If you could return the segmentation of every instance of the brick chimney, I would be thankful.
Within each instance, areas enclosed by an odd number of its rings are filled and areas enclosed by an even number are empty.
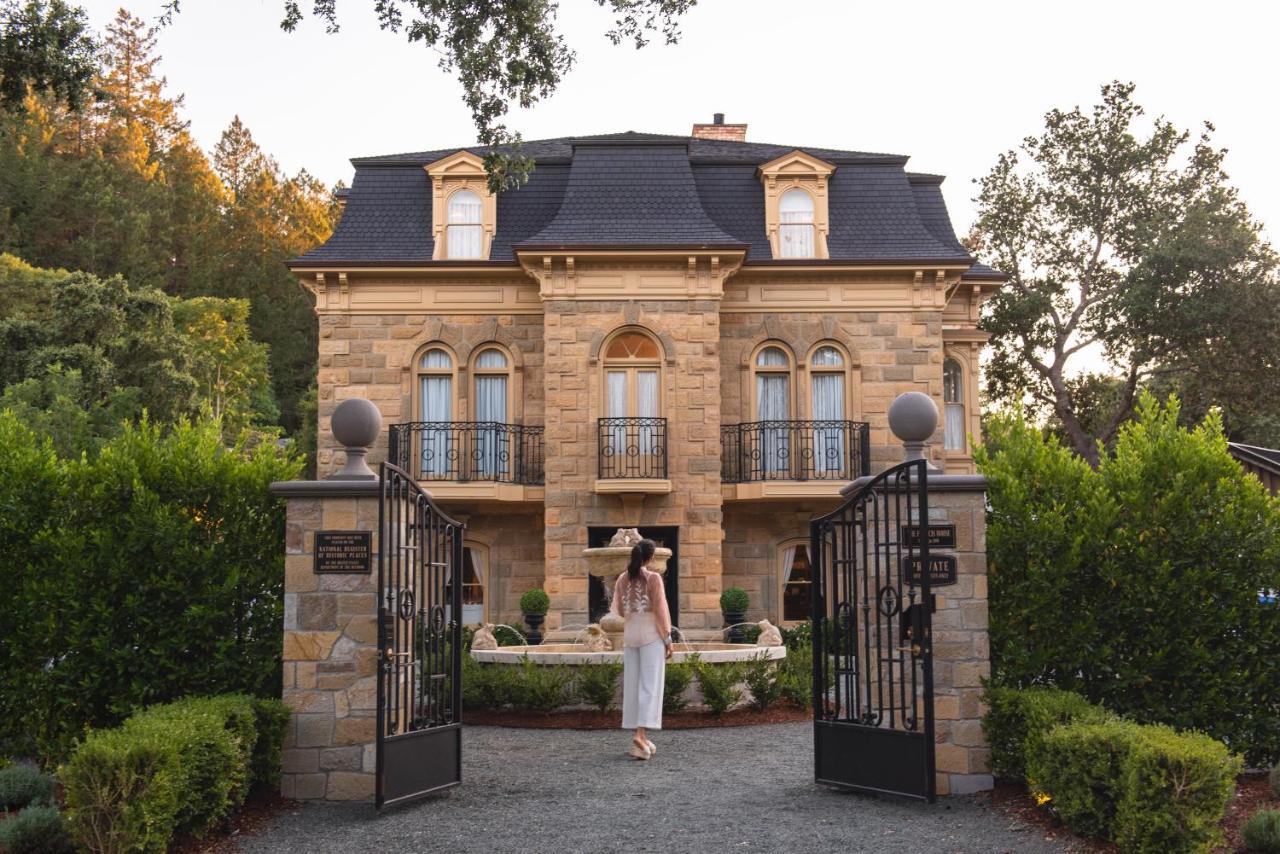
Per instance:
[[[695,123],[692,130],[692,137],[701,139],[742,142],[746,141],[747,124],[725,124],[723,113],[715,113],[711,124]]]

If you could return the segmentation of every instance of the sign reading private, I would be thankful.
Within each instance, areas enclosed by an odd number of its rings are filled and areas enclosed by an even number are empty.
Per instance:
[[[317,531],[315,535],[314,572],[318,574],[369,574],[371,570],[371,556],[372,552],[371,531]]]
[[[921,544],[921,529],[925,527],[929,547],[934,548],[956,548],[956,528],[954,524],[947,523],[945,524],[931,524],[924,526],[917,524],[906,524],[901,526],[902,532],[903,546],[911,548],[918,548]]]
[[[929,582],[931,586],[943,586],[957,583],[957,561],[954,555],[930,555],[928,564],[929,576]],[[904,556],[902,559],[904,576],[907,583],[917,585],[922,584],[923,579],[922,566],[923,562],[920,556]]]

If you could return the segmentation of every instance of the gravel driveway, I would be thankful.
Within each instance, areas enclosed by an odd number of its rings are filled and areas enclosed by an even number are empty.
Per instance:
[[[244,852],[522,852],[708,852],[731,851],[1020,852],[1063,851],[1060,843],[1046,841],[1040,832],[985,807],[977,797],[945,798],[934,806],[832,790],[813,784],[811,723],[654,732],[659,754],[646,763],[626,757],[627,735],[617,731],[525,730],[471,726],[464,730],[464,784],[446,794],[376,815],[371,806],[309,806],[275,817],[261,832],[238,842]]]

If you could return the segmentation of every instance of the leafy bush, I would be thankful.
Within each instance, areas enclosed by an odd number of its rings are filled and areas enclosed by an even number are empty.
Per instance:
[[[0,823],[0,845],[7,854],[74,854],[75,848],[65,822],[55,806],[48,805],[32,805],[24,808],[14,816]]]
[[[494,637],[499,646],[522,646],[527,645],[527,640],[518,630],[506,625],[495,625],[493,632]]]
[[[683,710],[688,707],[690,701],[687,695],[687,691],[694,678],[694,664],[687,660],[677,663],[673,662],[666,665],[664,679],[663,714],[674,714]],[[688,657],[696,662],[696,656]]]
[[[1028,776],[1027,758],[1037,752],[1041,740],[1057,725],[1074,722],[1095,723],[1105,720],[1108,716],[1106,711],[1074,693],[1053,688],[1014,689],[988,685],[984,697],[988,710],[982,721],[982,727],[991,750],[991,767],[995,776],[1004,779],[1021,781]]]
[[[1134,743],[1124,767],[1123,798],[1117,808],[1115,838],[1122,850],[1141,852],[1189,851],[1209,852],[1221,841],[1220,823],[1235,789],[1236,778],[1243,766],[1243,760],[1213,738],[1199,733],[1178,733],[1166,726],[1146,726]]]
[[[549,666],[538,665],[525,655],[518,666],[506,668],[512,676],[508,699],[513,708],[528,711],[547,713],[572,702],[573,675],[569,669],[563,665]]]
[[[723,613],[730,614],[745,613],[749,607],[749,597],[744,589],[736,587],[728,587],[720,594],[720,606]]]
[[[54,789],[54,780],[35,768],[19,764],[0,769],[0,810],[7,811],[19,810],[29,805],[49,805],[53,803]]]
[[[1124,790],[1124,765],[1143,729],[1141,725],[1116,719],[1100,723],[1082,723],[1055,726],[1039,738],[1027,753],[1027,783],[1033,794],[1050,794],[1052,805],[1067,826],[1078,834],[1110,839],[1115,823],[1116,811]]]
[[[261,701],[240,694],[210,698],[192,698],[152,708],[133,716],[117,729],[93,731],[80,743],[58,773],[64,785],[70,823],[75,838],[82,846],[101,851],[164,851],[175,833],[190,832],[198,835],[225,818],[245,798],[252,781],[267,782],[278,773],[280,750],[288,711],[277,701]]]
[[[614,705],[618,683],[623,668],[620,663],[584,664],[576,668],[576,685],[578,694],[584,702],[595,707],[603,713]]]
[[[742,691],[739,685],[743,678],[743,668],[738,664],[711,664],[699,661],[695,668],[700,691],[705,704],[713,714],[720,715],[739,702],[742,697]]]
[[[469,708],[496,710],[501,708],[509,695],[503,688],[501,674],[510,668],[498,665],[485,665],[475,661],[467,652],[462,657],[462,701],[464,711]]]
[[[240,691],[262,696],[279,696],[282,613],[284,507],[267,493],[270,482],[295,477],[301,464],[270,442],[225,444],[218,422],[175,425],[166,431],[149,424],[128,427],[93,456],[63,460],[11,415],[0,411],[0,553],[6,554],[6,582],[0,586],[0,691],[0,752],[64,758],[77,732],[117,724],[135,708],[187,695]]]
[[[754,709],[763,711],[778,701],[782,694],[777,665],[762,652],[747,662],[744,667],[744,679]]]
[[[1243,840],[1247,849],[1252,852],[1261,852],[1265,854],[1280,854],[1280,810],[1260,810],[1247,821],[1243,828]]]
[[[989,423],[989,444],[977,452],[991,502],[988,537],[992,648],[995,678],[1001,684],[1024,686],[1048,684],[1071,690],[1135,720],[1201,730],[1246,753],[1251,764],[1268,763],[1280,755],[1280,708],[1274,701],[1274,686],[1280,683],[1280,657],[1260,652],[1280,648],[1280,620],[1257,602],[1257,590],[1280,587],[1280,505],[1229,456],[1219,417],[1212,415],[1193,431],[1179,427],[1176,401],[1164,406],[1144,395],[1135,420],[1125,425],[1096,471],[1035,428],[1014,418],[996,417]]]
[[[813,652],[811,644],[805,643],[788,648],[787,655],[779,664],[778,680],[781,697],[792,704],[803,707],[810,705],[812,701],[813,667]]]
[[[550,608],[550,599],[547,593],[540,588],[534,588],[523,593],[520,598],[520,609],[523,614],[530,614],[545,615]]]
[[[782,635],[783,641],[789,652],[795,649],[806,647],[812,648],[812,622],[806,621],[791,627],[779,627],[780,634]]]

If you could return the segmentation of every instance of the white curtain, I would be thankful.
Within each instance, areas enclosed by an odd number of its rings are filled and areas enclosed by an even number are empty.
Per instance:
[[[507,475],[511,454],[503,454],[508,436],[505,426],[507,422],[507,377],[500,375],[476,375],[476,389],[475,420],[482,423],[477,426],[476,439],[477,476],[483,479],[494,479]]]
[[[759,373],[757,377],[757,415],[759,421],[784,422],[790,419],[789,406],[789,375],[780,373]],[[761,466],[765,472],[777,472],[788,471],[790,467],[789,452],[789,427],[785,425],[770,425],[759,427],[758,448],[762,456]]]
[[[607,418],[623,418],[627,416],[627,374],[623,371],[610,371],[607,375]],[[626,426],[616,425],[611,428],[610,447],[613,452],[616,470],[619,474],[625,465],[626,435]]]
[[[965,447],[965,418],[964,407],[962,403],[946,403],[945,410],[944,445],[946,450],[956,450],[963,451]]]
[[[792,189],[785,192],[780,200],[780,227],[779,240],[780,256],[784,258],[811,258],[815,256],[815,235],[813,199],[806,191],[798,189]]]
[[[482,249],[482,207],[480,197],[468,190],[460,190],[452,195],[449,200],[447,216],[447,254],[449,258],[480,258]]]
[[[648,370],[637,371],[637,416],[643,418],[658,418],[658,375],[656,371]],[[651,455],[657,451],[657,428],[653,426],[643,425],[639,429],[639,444],[642,454]]]
[[[445,375],[429,375],[421,377],[421,420],[425,422],[448,422],[452,420],[452,377]],[[446,428],[433,429],[429,427],[421,432],[421,473],[424,478],[443,478],[449,472],[450,431]]]
[[[947,358],[944,363],[944,449],[964,451],[966,437],[962,379],[963,375],[960,364],[955,358]]]
[[[814,462],[814,473],[818,476],[838,477],[845,471],[846,450],[848,442],[847,429],[845,423],[844,375],[840,373],[814,373],[811,378],[812,386],[812,416],[815,421],[840,422],[839,424],[828,424],[815,427],[813,436]]]
[[[783,552],[782,559],[782,587],[785,593],[785,588],[789,584],[796,552],[796,545],[788,546]]]

